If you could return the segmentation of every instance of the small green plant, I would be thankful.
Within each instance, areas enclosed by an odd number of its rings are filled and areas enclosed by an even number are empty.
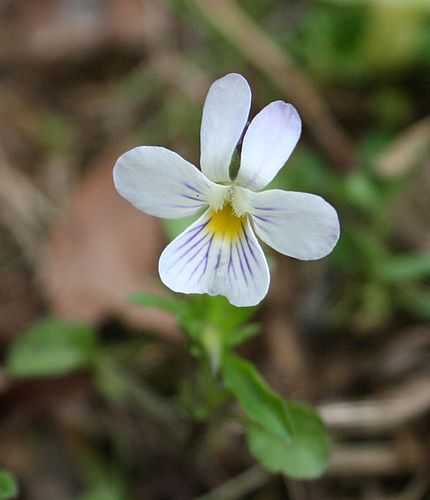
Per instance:
[[[179,324],[189,341],[191,351],[199,362],[200,367],[196,370],[196,380],[201,379],[201,373],[211,374],[211,384],[206,377],[203,389],[199,393],[199,397],[192,401],[191,388],[187,388],[187,402],[190,407],[197,410],[196,415],[208,418],[222,405],[232,398],[237,401],[240,412],[234,418],[239,418],[243,425],[250,451],[255,458],[267,470],[302,479],[310,479],[320,476],[329,465],[330,451],[329,439],[325,428],[317,413],[309,407],[299,402],[283,398],[271,389],[252,364],[235,353],[233,349],[258,332],[258,325],[247,322],[256,311],[256,307],[235,308],[222,296],[191,295],[185,299],[176,297],[164,298],[143,294],[138,294],[131,297],[131,302],[147,307],[157,307],[175,315]]]

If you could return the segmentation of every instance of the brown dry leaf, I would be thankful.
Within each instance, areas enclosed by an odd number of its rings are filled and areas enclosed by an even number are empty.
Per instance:
[[[163,312],[150,308],[143,309],[126,302],[130,294],[140,292],[159,294],[163,292],[157,273],[159,256],[164,244],[162,225],[158,219],[141,213],[120,197],[114,188],[112,180],[112,169],[118,154],[110,152],[103,155],[84,178],[72,198],[69,208],[51,232],[43,252],[40,276],[42,287],[54,314],[92,322],[99,321],[107,316],[117,315],[136,326],[150,330],[173,339],[178,337],[173,318]]]

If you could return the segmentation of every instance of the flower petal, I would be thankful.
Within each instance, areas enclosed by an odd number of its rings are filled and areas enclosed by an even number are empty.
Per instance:
[[[276,101],[263,108],[253,119],[244,137],[241,158],[241,164],[237,178],[237,183],[254,191],[258,191],[268,184],[287,161],[299,139],[301,131],[301,120],[296,110],[291,104],[287,104],[282,101]]]
[[[229,168],[233,152],[240,138],[248,118],[251,101],[251,90],[246,80],[241,75],[232,73],[214,82],[210,87],[203,110],[201,129],[201,169],[213,182],[226,182],[230,180]]]
[[[207,293],[211,295],[224,295],[234,306],[251,306],[260,302],[267,293],[270,277],[265,256],[252,230],[250,223],[245,217],[241,220],[237,231],[228,230],[223,231],[218,223],[215,223],[209,209],[194,223],[167,246],[160,257],[159,268],[160,277],[164,284],[176,292],[189,293]]]
[[[332,251],[338,240],[340,232],[338,216],[336,210],[322,198],[316,195],[298,192],[290,192],[279,190],[269,190],[259,193],[251,193],[250,198],[251,210],[255,231],[261,239],[280,253],[303,260],[312,260],[322,258]]]
[[[179,218],[195,213],[207,204],[208,199],[219,188],[210,181],[195,167],[177,154],[167,149],[161,147],[141,146],[124,153],[117,161],[113,173],[115,186],[118,192],[138,209],[148,214],[168,218]]]

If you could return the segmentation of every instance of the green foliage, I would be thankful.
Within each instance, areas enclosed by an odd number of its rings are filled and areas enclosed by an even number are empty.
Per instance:
[[[66,116],[56,113],[50,112],[41,116],[37,122],[32,124],[32,131],[35,141],[44,149],[49,153],[56,153],[58,154],[67,153],[76,142],[77,131],[73,123]]]
[[[184,407],[192,417],[198,420],[207,420],[228,400],[229,394],[220,385],[213,375],[212,371],[203,366],[197,368],[196,372],[184,379],[181,385],[180,399]]]
[[[180,327],[193,343],[197,351],[201,343],[210,342],[211,331],[216,331],[215,337],[220,343],[220,350],[224,346],[236,346],[259,332],[258,325],[244,324],[257,310],[257,306],[238,308],[230,304],[226,298],[221,296],[191,295],[184,299],[174,296],[164,297],[147,294],[134,294],[128,300],[135,304],[148,307],[155,307],[177,316]]]
[[[377,271],[381,279],[388,283],[401,284],[410,281],[430,277],[430,255],[390,255],[382,261],[380,263]]]
[[[165,230],[168,240],[171,241],[175,238],[187,228],[192,223],[196,220],[196,215],[186,217],[177,219],[167,219],[163,220]]]
[[[312,409],[300,403],[292,401],[287,401],[283,404],[292,424],[293,434],[293,440],[282,439],[268,429],[254,422],[247,422],[246,427],[246,432],[249,448],[254,457],[268,470],[275,473],[281,473],[299,479],[311,479],[319,477],[326,469],[329,463],[330,449],[328,437],[322,421]]]
[[[212,416],[216,410],[224,404],[228,395],[214,377],[220,364],[222,377],[225,387],[237,400],[245,416],[245,428],[251,452],[260,463],[270,471],[283,473],[295,478],[312,478],[320,476],[327,466],[329,458],[328,437],[319,417],[310,408],[292,401],[285,401],[270,388],[251,363],[231,352],[232,347],[256,332],[252,324],[244,326],[244,322],[255,312],[255,308],[234,308],[224,297],[211,297],[204,295],[190,296],[187,301],[180,299],[159,299],[155,297],[141,295],[134,297],[134,302],[150,306],[154,306],[176,314],[183,329],[191,339],[193,352],[201,359],[210,362],[206,365],[201,364],[197,372],[183,381],[181,392],[181,399],[184,406],[195,419],[204,420]]]
[[[224,356],[222,364],[222,369],[225,385],[235,396],[247,417],[278,438],[285,441],[291,441],[293,432],[288,412],[281,398],[270,389],[252,365],[243,359],[231,353],[229,353]]]
[[[14,498],[17,498],[18,494],[18,486],[16,481],[13,475],[9,472],[5,470],[0,470],[0,500],[10,500]]]
[[[19,377],[33,377],[63,375],[90,365],[96,352],[96,339],[94,329],[87,325],[59,319],[50,318],[39,321],[18,338],[12,345],[7,356],[6,369],[9,374]]]
[[[342,81],[351,84],[351,80],[358,82],[389,75],[395,75],[417,62],[425,46],[428,29],[426,18],[429,12],[428,2],[424,0],[400,0],[388,3],[381,0],[321,0],[311,5],[300,27],[295,34],[287,39],[286,44],[301,63],[307,67],[317,81],[327,85]]]
[[[80,500],[123,500],[123,492],[118,492],[113,490],[111,485],[104,485],[95,488],[86,494],[82,496]]]
[[[93,448],[85,446],[77,449],[78,461],[78,465],[82,472],[86,485],[86,493],[78,498],[81,500],[127,500],[129,497],[126,491],[126,482],[123,476],[123,472],[119,463],[111,463],[101,454],[95,451]]]
[[[235,330],[245,323],[257,310],[257,306],[249,307],[236,307],[231,305],[225,297],[221,296],[195,295],[191,295],[189,302],[189,306],[183,318],[183,325],[188,333],[192,336],[198,335],[197,325],[210,325],[218,330],[221,336],[225,339],[229,336],[234,334]]]
[[[166,297],[157,296],[149,294],[137,293],[129,297],[129,302],[137,305],[150,307],[154,307],[161,310],[174,314],[180,314],[183,309],[186,305],[185,301],[181,300],[174,296]]]
[[[234,394],[246,416],[245,428],[250,451],[259,462],[267,469],[276,473],[281,473],[299,479],[308,479],[319,477],[328,466],[330,453],[328,436],[321,420],[313,410],[303,404],[293,401],[283,400],[269,388],[252,364],[233,354],[229,353],[224,356],[222,367],[225,385]]]

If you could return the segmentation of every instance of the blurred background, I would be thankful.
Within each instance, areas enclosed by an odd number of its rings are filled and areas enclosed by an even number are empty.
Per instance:
[[[1,0],[0,5],[0,389],[0,466],[15,475],[22,499],[53,500],[193,499],[311,499],[422,500],[430,497],[430,6],[429,0]],[[272,279],[270,294],[252,318],[262,330],[241,349],[280,393],[311,403],[319,409],[333,440],[333,458],[325,477],[304,483],[270,475],[254,464],[238,424],[213,402],[213,412],[198,397],[207,390],[195,375],[195,363],[172,314],[130,304],[127,298],[136,291],[168,295],[156,276],[159,253],[177,228],[139,212],[122,200],[113,189],[111,174],[116,158],[127,149],[141,144],[166,146],[198,165],[200,116],[210,82],[230,72],[239,72],[249,80],[253,93],[253,114],[276,98],[295,104],[305,125],[300,143],[274,186],[322,195],[339,210],[342,238],[332,255],[320,261],[304,263],[271,253]]]

